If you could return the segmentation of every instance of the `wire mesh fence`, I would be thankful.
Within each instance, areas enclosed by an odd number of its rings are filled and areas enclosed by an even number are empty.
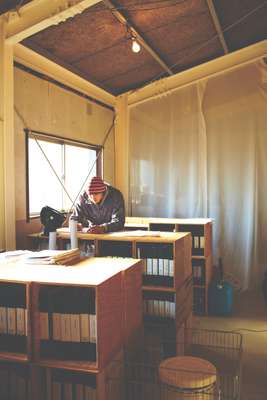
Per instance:
[[[178,332],[175,338],[167,339],[155,340],[155,335],[150,339],[145,335],[136,343],[132,344],[125,349],[123,372],[120,377],[108,379],[107,390],[109,400],[138,400],[240,400],[241,371],[242,361],[242,337],[240,333],[197,329],[183,329],[182,333]]]

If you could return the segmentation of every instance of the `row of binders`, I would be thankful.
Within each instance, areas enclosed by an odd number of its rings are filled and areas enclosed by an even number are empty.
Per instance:
[[[143,310],[145,318],[147,317],[160,318],[175,319],[176,305],[176,295],[173,293],[169,293],[150,291],[148,292],[144,292],[143,306]]]
[[[148,258],[146,259],[145,268],[145,275],[156,275],[173,277],[174,275],[174,263],[173,259],[153,258]]]
[[[193,249],[204,249],[205,247],[205,237],[203,236],[192,236],[192,245]]]
[[[26,297],[26,289],[25,285],[15,284],[11,284],[1,283],[0,286],[0,335],[18,335],[20,336],[27,335],[27,320]]]
[[[46,400],[97,400],[96,387],[96,377],[92,375],[84,373],[80,373],[67,371],[46,369]]]
[[[51,286],[41,286],[39,294],[39,302],[40,340],[49,340],[65,342],[87,342],[96,343],[97,337],[96,311],[95,306],[95,292],[94,288],[69,287]]]
[[[94,314],[78,314],[56,313],[46,313],[40,312],[40,340],[50,340],[66,342],[85,342],[96,343],[97,338],[96,315]]]
[[[143,307],[144,305],[144,314],[146,318],[146,316],[153,317],[157,317],[164,318],[175,319],[175,303],[173,302],[157,300],[153,299],[155,300],[144,300]]]
[[[1,364],[0,369],[0,399],[7,400],[28,400],[29,398],[28,394],[29,390],[29,383],[28,368],[19,367],[15,367],[10,364],[5,366]]]

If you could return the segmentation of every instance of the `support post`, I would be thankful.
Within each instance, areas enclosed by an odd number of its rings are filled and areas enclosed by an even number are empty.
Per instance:
[[[13,45],[8,43],[5,39],[6,29],[6,23],[3,17],[0,17],[0,248],[8,250],[12,250],[16,248],[15,229],[16,222],[15,211],[15,156],[14,133],[14,78],[13,55]]]
[[[115,133],[115,186],[123,193],[125,201],[126,211],[126,215],[130,214],[129,213],[129,124],[128,101],[128,95],[122,95],[117,97],[116,102],[116,110]]]

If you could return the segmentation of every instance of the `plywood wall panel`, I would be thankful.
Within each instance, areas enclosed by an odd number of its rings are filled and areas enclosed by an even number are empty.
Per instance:
[[[17,239],[19,243],[24,244],[23,235],[27,233],[34,232],[39,229],[39,225],[32,222],[26,226],[26,174],[25,151],[25,139],[24,128],[41,131],[66,138],[78,140],[92,144],[101,145],[106,134],[112,123],[113,117],[112,111],[55,85],[45,80],[36,77],[22,70],[15,68],[15,106],[16,110],[15,117],[15,137],[16,177],[16,205]],[[111,133],[104,150],[104,176],[105,180],[112,184],[114,180],[114,132]]]

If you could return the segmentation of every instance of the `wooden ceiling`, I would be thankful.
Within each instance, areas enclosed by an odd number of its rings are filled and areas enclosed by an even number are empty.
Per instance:
[[[45,56],[115,95],[146,85],[162,77],[180,72],[267,38],[267,0],[132,0],[103,0],[82,13],[59,24],[48,28],[22,41],[24,45]],[[1,13],[29,2],[29,0],[3,0],[0,6]],[[141,44],[141,52],[133,53],[131,49],[131,33],[136,36]]]
[[[0,14],[6,13],[8,11],[13,10],[17,10],[22,6],[27,3],[31,1],[32,0],[0,0]]]

